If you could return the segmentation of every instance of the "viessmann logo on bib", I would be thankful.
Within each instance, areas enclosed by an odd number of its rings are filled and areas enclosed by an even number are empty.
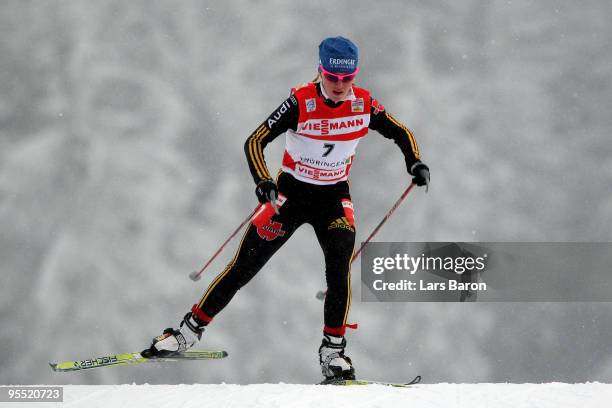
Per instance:
[[[358,131],[368,126],[366,119],[366,115],[359,115],[349,118],[327,119],[310,119],[305,122],[301,123],[298,129],[298,133],[315,136],[318,135],[332,135],[343,134]]]
[[[295,168],[295,172],[300,176],[315,180],[324,181],[333,181],[342,179],[346,175],[347,171],[346,167],[340,169],[332,170],[326,170],[312,167],[305,165],[301,163],[297,163]]]

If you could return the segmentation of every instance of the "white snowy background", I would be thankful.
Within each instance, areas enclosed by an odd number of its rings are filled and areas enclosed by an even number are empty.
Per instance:
[[[576,384],[555,383],[539,384],[441,384],[416,385],[410,389],[379,386],[355,387],[346,387],[288,384],[261,384],[245,385],[225,384],[215,385],[203,384],[161,385],[111,385],[99,386],[75,385],[63,387],[63,402],[45,403],[44,407],[63,407],[105,408],[110,406],[141,407],[178,406],[182,407],[267,408],[285,407],[300,408],[318,408],[324,406],[363,408],[409,407],[414,408],[561,408],[608,408],[612,393],[612,385],[598,383]],[[32,402],[33,407],[41,405]],[[21,403],[12,406],[25,406]]]
[[[53,374],[46,362],[143,349],[164,328],[176,324],[234,253],[235,241],[196,284],[186,274],[199,268],[256,203],[253,183],[243,156],[244,139],[288,94],[290,87],[314,78],[319,40],[330,35],[348,35],[362,51],[359,84],[371,90],[387,109],[413,129],[433,176],[430,193],[414,192],[377,237],[377,241],[611,241],[612,214],[611,70],[612,4],[608,1],[369,1],[151,1],[3,0],[0,13],[0,384],[237,383],[313,383],[320,378],[316,352],[321,338],[322,304],[313,295],[324,286],[323,258],[311,228],[305,225],[216,319],[204,336],[202,347],[227,349],[231,357],[222,361],[100,370],[71,374]],[[361,328],[349,334],[349,352],[361,377],[400,381],[421,373],[426,382],[612,382],[612,305],[604,303],[461,304],[359,303],[359,272],[355,267],[352,318]],[[373,131],[360,145],[351,183],[361,240],[365,237],[409,182],[399,149]],[[278,168],[283,141],[281,137],[265,151],[271,172]]]

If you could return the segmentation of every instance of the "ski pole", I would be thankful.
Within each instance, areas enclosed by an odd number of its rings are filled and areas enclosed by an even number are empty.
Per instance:
[[[353,256],[351,263],[355,261],[359,256],[363,249],[377,233],[384,224],[390,217],[403,201],[415,185],[414,183],[411,183],[408,188],[404,191],[400,197],[389,211],[385,215],[378,225],[368,237],[361,245],[359,249],[357,250]]]
[[[416,184],[411,183],[387,213],[368,237],[361,245],[357,251],[353,255],[351,262],[351,264],[357,259],[364,248],[377,233],[384,224],[391,216],[407,196]],[[316,294],[316,298],[320,299],[324,299],[327,291],[320,291]]]
[[[189,274],[190,279],[194,281],[198,281],[201,277],[201,275],[204,271],[212,262],[219,254],[224,248],[235,236],[242,228],[255,214],[261,207],[263,205],[259,204],[252,212],[236,229],[225,241],[221,246],[207,262],[199,271],[194,271]]]

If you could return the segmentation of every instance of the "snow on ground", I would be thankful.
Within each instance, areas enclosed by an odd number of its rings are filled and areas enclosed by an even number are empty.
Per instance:
[[[343,387],[287,384],[273,384],[237,385],[228,384],[212,385],[121,385],[109,386],[64,386],[64,403],[45,403],[44,406],[73,407],[183,407],[213,408],[220,407],[260,408],[287,407],[295,408],[346,407],[355,408],[366,407],[397,408],[401,407],[420,408],[555,408],[573,407],[586,408],[609,408],[612,404],[612,384],[592,383],[579,384],[550,383],[546,384],[421,384],[407,388],[395,388],[376,385]],[[21,403],[16,406],[25,407]]]

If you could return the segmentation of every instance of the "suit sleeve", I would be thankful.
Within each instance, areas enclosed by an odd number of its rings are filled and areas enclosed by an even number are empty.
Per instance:
[[[294,95],[291,95],[248,137],[244,145],[244,149],[249,169],[256,184],[263,180],[272,179],[267,167],[263,151],[267,144],[283,133],[290,129],[296,130],[299,117],[299,108],[298,103]]]
[[[386,138],[393,140],[403,153],[408,173],[412,174],[411,170],[416,163],[420,162],[421,156],[419,148],[415,138],[411,130],[397,120],[389,113],[385,109],[376,99],[372,98],[371,103],[370,121],[369,128],[377,131]]]

